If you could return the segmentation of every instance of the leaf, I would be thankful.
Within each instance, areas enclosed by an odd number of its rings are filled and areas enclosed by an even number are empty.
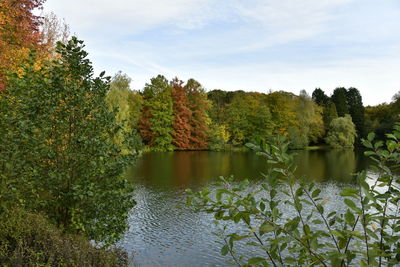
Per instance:
[[[228,245],[225,244],[221,249],[221,255],[225,256],[226,255],[228,254],[229,250],[229,249]]]
[[[312,194],[312,198],[314,198],[318,197],[321,192],[321,190],[319,189],[317,189],[313,191]]]
[[[259,231],[261,236],[262,235],[265,233],[273,232],[275,230],[275,226],[269,222],[267,221],[266,221],[260,226]]]

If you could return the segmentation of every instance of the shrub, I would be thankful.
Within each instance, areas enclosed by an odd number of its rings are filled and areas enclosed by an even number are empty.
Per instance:
[[[321,195],[321,190],[317,185],[299,180],[294,176],[295,167],[292,157],[288,152],[288,143],[280,137],[274,143],[261,146],[248,145],[253,149],[268,159],[268,163],[277,165],[265,175],[266,181],[255,191],[249,190],[247,181],[237,184],[223,178],[215,191],[206,188],[199,192],[188,191],[188,204],[198,210],[213,214],[217,221],[242,222],[246,229],[245,233],[233,231],[225,227],[220,235],[224,243],[221,252],[224,256],[229,254],[239,266],[384,266],[392,266],[400,264],[400,194],[399,179],[394,172],[400,167],[400,124],[398,124],[385,142],[380,141],[374,142],[374,134],[369,134],[367,140],[363,140],[363,145],[369,149],[366,153],[375,163],[372,167],[374,174],[368,174],[364,171],[356,175],[357,181],[355,186],[343,189],[340,193],[343,207],[329,211],[325,210],[327,199]],[[234,244],[240,240],[247,241],[247,246],[258,247],[262,254],[252,257],[237,254]],[[284,205],[287,212],[295,216],[289,216],[281,211]]]
[[[43,215],[30,213],[19,208],[3,212],[0,216],[0,264],[3,266],[127,266],[127,255],[121,250],[115,248],[111,249],[102,249],[92,246],[86,238],[76,235],[64,234],[54,226],[50,224]]]

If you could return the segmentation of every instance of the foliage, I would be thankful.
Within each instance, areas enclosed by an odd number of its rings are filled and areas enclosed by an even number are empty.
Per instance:
[[[275,92],[271,93],[266,96],[265,101],[268,106],[272,116],[272,120],[274,124],[273,134],[283,135],[287,135],[289,128],[294,126],[297,127],[298,123],[296,113],[296,105],[294,105],[294,101],[295,97],[293,94],[285,92],[279,91],[281,92]]]
[[[183,82],[175,78],[171,83],[172,88],[173,108],[174,117],[173,130],[173,144],[177,150],[185,150],[190,149],[190,140],[191,136],[192,128],[190,124],[192,113],[189,104],[187,88],[183,86]]]
[[[272,130],[274,125],[271,120],[271,115],[267,105],[262,102],[261,94],[255,93],[248,93],[246,94],[238,94],[233,98],[231,103],[226,106],[226,123],[231,135],[232,143],[235,145],[240,144],[242,145],[250,141],[257,141],[262,140],[271,135]]]
[[[324,106],[329,102],[329,98],[322,89],[318,88],[317,88],[313,91],[312,96],[313,101],[320,106]]]
[[[322,108],[312,101],[306,91],[302,90],[296,102],[296,118],[298,122],[297,127],[293,126],[289,128],[289,139],[291,142],[291,148],[297,149],[301,149],[307,147],[310,142],[317,143],[319,139],[323,137],[325,131],[322,118]]]
[[[209,149],[215,151],[220,151],[224,150],[230,138],[230,135],[225,125],[223,125],[211,124],[209,130],[209,140],[208,145],[209,143]]]
[[[115,137],[114,140],[120,147],[124,153],[131,153],[133,148],[136,152],[141,149],[142,143],[141,137],[137,132],[138,122],[141,111],[142,100],[140,95],[130,90],[130,85],[131,79],[125,74],[118,72],[112,79],[110,83],[110,90],[107,95],[106,100],[111,112],[115,109],[116,115],[116,120],[118,124],[122,125],[124,131],[120,131]],[[128,140],[131,141],[127,144],[124,140]]]
[[[325,129],[329,129],[330,124],[334,118],[335,119],[339,117],[338,116],[335,104],[332,102],[330,101],[324,106],[323,111],[323,118]]]
[[[44,0],[20,0],[16,1],[12,0],[2,0],[0,3],[0,82],[0,91],[5,88],[5,72],[9,70],[16,71],[25,58],[27,58],[30,50],[34,48],[38,49],[40,46],[41,36],[39,31],[40,19],[39,17],[33,14],[33,10],[42,7]]]
[[[189,106],[191,113],[189,120],[189,124],[191,129],[191,133],[189,139],[189,143],[190,149],[198,150],[201,149],[208,149],[208,129],[210,121],[208,115],[208,111],[210,108],[210,104],[207,98],[207,96],[203,88],[200,83],[193,79],[189,79],[184,87],[188,94]]]
[[[294,174],[296,167],[293,163],[292,155],[288,154],[288,143],[280,137],[273,143],[261,146],[248,145],[259,154],[266,157],[268,163],[273,165],[265,176],[266,181],[254,190],[248,189],[248,181],[235,182],[222,178],[215,192],[207,188],[198,192],[188,191],[188,204],[197,210],[213,214],[216,220],[242,225],[246,230],[238,232],[232,231],[226,223],[221,233],[217,235],[223,240],[222,255],[229,255],[238,266],[387,266],[392,266],[400,264],[400,232],[399,207],[400,191],[394,171],[399,170],[400,164],[400,124],[398,124],[385,142],[374,142],[374,134],[370,134],[363,143],[370,151],[365,152],[374,162],[374,174],[368,174],[364,171],[356,175],[357,185],[342,189],[340,195],[343,205],[332,210],[327,210],[326,203],[330,200],[323,196],[321,188],[312,183],[306,183],[297,179]],[[238,255],[235,249],[238,242],[254,248],[258,255]],[[283,204],[286,212],[282,212]]]
[[[174,118],[173,113],[173,103],[171,95],[172,89],[167,80],[164,76],[160,75],[151,79],[150,84],[146,84],[142,94],[143,96],[143,109],[142,116],[139,122],[140,133],[146,145],[148,145],[156,151],[172,151],[174,148],[172,144],[173,139],[172,135],[173,131],[173,122]]]
[[[365,126],[368,131],[374,131],[378,137],[383,138],[386,134],[390,132],[390,130],[396,122],[400,122],[400,97],[393,97],[393,101],[387,105],[386,103],[379,105],[371,107],[371,106],[366,107],[365,112]],[[399,94],[398,92],[395,96]]]
[[[349,114],[349,112],[346,94],[347,94],[347,92],[346,88],[340,87],[335,89],[331,97],[331,101],[335,104],[338,116],[340,117],[344,117],[346,115],[344,114]]]
[[[366,133],[365,134],[364,117],[365,117],[364,112],[364,108],[361,95],[357,88],[349,88],[347,91],[346,96],[349,110],[349,114],[351,115],[353,123],[355,124],[358,138],[363,138]]]
[[[73,37],[66,46],[60,43],[57,51],[60,55],[58,59],[48,63],[38,70],[34,67],[35,57],[31,58],[24,67],[24,74],[21,78],[16,73],[10,76],[8,90],[2,93],[0,100],[0,178],[0,202],[3,209],[19,204],[30,210],[44,212],[51,222],[67,232],[84,234],[90,239],[108,244],[117,240],[125,230],[128,212],[134,204],[131,194],[132,189],[129,183],[121,177],[125,169],[132,161],[135,155],[129,154],[122,155],[120,149],[112,141],[122,128],[115,120],[115,113],[109,111],[106,101],[106,96],[109,89],[109,78],[102,76],[94,78],[91,63],[87,58],[87,54],[83,49],[83,42]]]
[[[340,117],[336,119],[332,120],[326,139],[326,143],[331,146],[335,148],[344,148],[348,147],[352,148],[353,147],[356,135],[356,131],[355,126],[351,118],[348,114],[343,117]]]
[[[43,215],[30,213],[18,208],[13,208],[0,214],[0,265],[5,266],[88,266],[127,266],[127,255],[121,251],[115,248],[111,249],[99,249],[90,244],[88,239],[81,236],[66,234],[49,223]]]

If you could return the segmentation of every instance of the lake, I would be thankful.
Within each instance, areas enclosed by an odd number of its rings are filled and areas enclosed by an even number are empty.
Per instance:
[[[131,258],[131,266],[192,266],[232,266],[230,256],[221,256],[219,239],[212,234],[220,228],[214,224],[212,215],[193,212],[184,206],[185,196],[184,189],[189,188],[195,190],[207,186],[212,186],[212,182],[217,180],[219,176],[233,176],[238,179],[250,179],[249,189],[257,188],[262,181],[262,173],[268,169],[265,158],[256,155],[252,152],[225,152],[192,151],[188,152],[172,152],[158,153],[152,152],[144,154],[129,171],[128,176],[136,185],[134,197],[137,203],[130,215],[130,227],[120,245],[127,250]],[[336,208],[342,203],[337,201],[338,193],[343,186],[353,182],[354,178],[351,174],[368,168],[368,161],[362,152],[355,152],[351,150],[313,150],[309,151],[295,151],[295,160],[298,166],[297,176],[305,176],[309,179],[318,182],[324,196],[329,200],[327,209]],[[244,246],[239,244],[237,250],[247,254],[257,255],[257,251],[250,251]],[[238,224],[230,226],[240,231],[242,226]]]

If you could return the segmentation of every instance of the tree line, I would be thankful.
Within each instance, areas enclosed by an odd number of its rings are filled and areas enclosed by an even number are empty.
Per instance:
[[[283,91],[264,93],[255,92],[212,90],[207,92],[197,80],[189,79],[186,83],[176,78],[169,82],[162,74],[152,78],[143,90],[134,91],[130,90],[130,78],[120,72],[113,77],[109,94],[110,106],[118,108],[119,117],[129,123],[128,128],[133,130],[136,143],[141,144],[155,151],[190,150],[221,150],[241,147],[248,142],[259,142],[277,135],[287,136],[292,149],[303,149],[311,145],[327,145],[338,148],[358,145],[367,132],[374,131],[385,133],[385,130],[389,131],[398,119],[399,111],[394,103],[388,105],[384,104],[376,107],[364,107],[361,94],[358,89],[352,87],[347,89],[342,87],[336,88],[331,96],[327,96],[323,90],[317,87],[310,96],[303,89],[299,95]],[[388,107],[392,112],[379,112]]]

